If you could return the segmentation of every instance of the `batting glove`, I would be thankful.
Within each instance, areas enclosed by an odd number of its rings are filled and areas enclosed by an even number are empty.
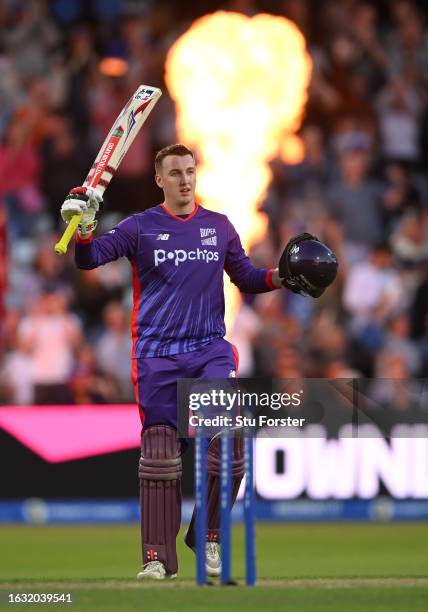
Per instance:
[[[103,200],[100,192],[93,188],[89,187],[76,187],[70,191],[61,207],[61,215],[64,221],[68,224],[72,217],[78,215],[83,215],[78,227],[79,231],[82,236],[88,236],[96,227],[98,223],[95,217]]]

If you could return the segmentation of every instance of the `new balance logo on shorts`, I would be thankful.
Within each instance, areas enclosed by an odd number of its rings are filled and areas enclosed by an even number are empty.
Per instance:
[[[197,250],[187,251],[181,249],[177,249],[172,251],[166,251],[163,249],[158,249],[154,250],[154,263],[156,267],[168,260],[173,261],[175,266],[187,261],[203,261],[206,263],[215,262],[219,261],[219,253],[215,251],[209,251],[206,249],[198,249]]]

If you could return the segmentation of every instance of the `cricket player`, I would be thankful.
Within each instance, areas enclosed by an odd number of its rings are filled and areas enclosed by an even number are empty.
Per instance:
[[[243,293],[263,293],[286,286],[298,293],[322,292],[328,283],[309,267],[305,282],[291,270],[296,253],[283,255],[282,278],[278,269],[262,269],[254,267],[244,251],[238,234],[226,215],[208,210],[195,200],[196,166],[193,152],[181,144],[173,144],[159,151],[155,159],[155,181],[165,194],[163,203],[128,217],[104,235],[94,239],[93,232],[97,223],[95,218],[102,200],[97,190],[81,187],[72,189],[61,207],[62,218],[67,222],[76,214],[83,214],[76,236],[75,261],[80,269],[93,269],[122,257],[127,257],[133,270],[134,303],[132,318],[132,375],[142,424],[141,453],[139,467],[143,566],[138,579],[167,579],[177,576],[176,538],[181,522],[181,457],[184,445],[177,435],[177,378],[226,378],[235,376],[238,368],[238,356],[233,346],[225,339],[223,279],[224,270]],[[221,571],[219,536],[220,478],[219,444],[212,441],[207,452],[207,492],[208,540],[206,546],[206,563],[208,576],[219,576]],[[243,441],[234,439],[232,458],[232,496],[234,502],[244,473]],[[185,538],[187,546],[195,551],[194,514]],[[299,251],[300,244],[318,241],[315,237],[294,241],[290,248]]]

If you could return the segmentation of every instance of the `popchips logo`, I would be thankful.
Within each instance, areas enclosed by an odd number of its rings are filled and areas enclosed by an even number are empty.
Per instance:
[[[209,251],[206,249],[199,249],[188,251],[178,249],[171,251],[166,251],[163,249],[158,249],[154,250],[154,263],[156,267],[168,260],[173,261],[175,266],[176,266],[187,261],[203,261],[206,263],[215,262],[219,261],[219,253],[215,251]]]

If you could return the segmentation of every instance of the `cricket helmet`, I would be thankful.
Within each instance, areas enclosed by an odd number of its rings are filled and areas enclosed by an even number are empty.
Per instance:
[[[283,282],[284,286],[298,293],[316,298],[322,295],[325,290],[335,279],[338,267],[338,261],[333,251],[316,237],[307,233],[303,233],[292,238],[286,246],[279,263],[279,275]]]

